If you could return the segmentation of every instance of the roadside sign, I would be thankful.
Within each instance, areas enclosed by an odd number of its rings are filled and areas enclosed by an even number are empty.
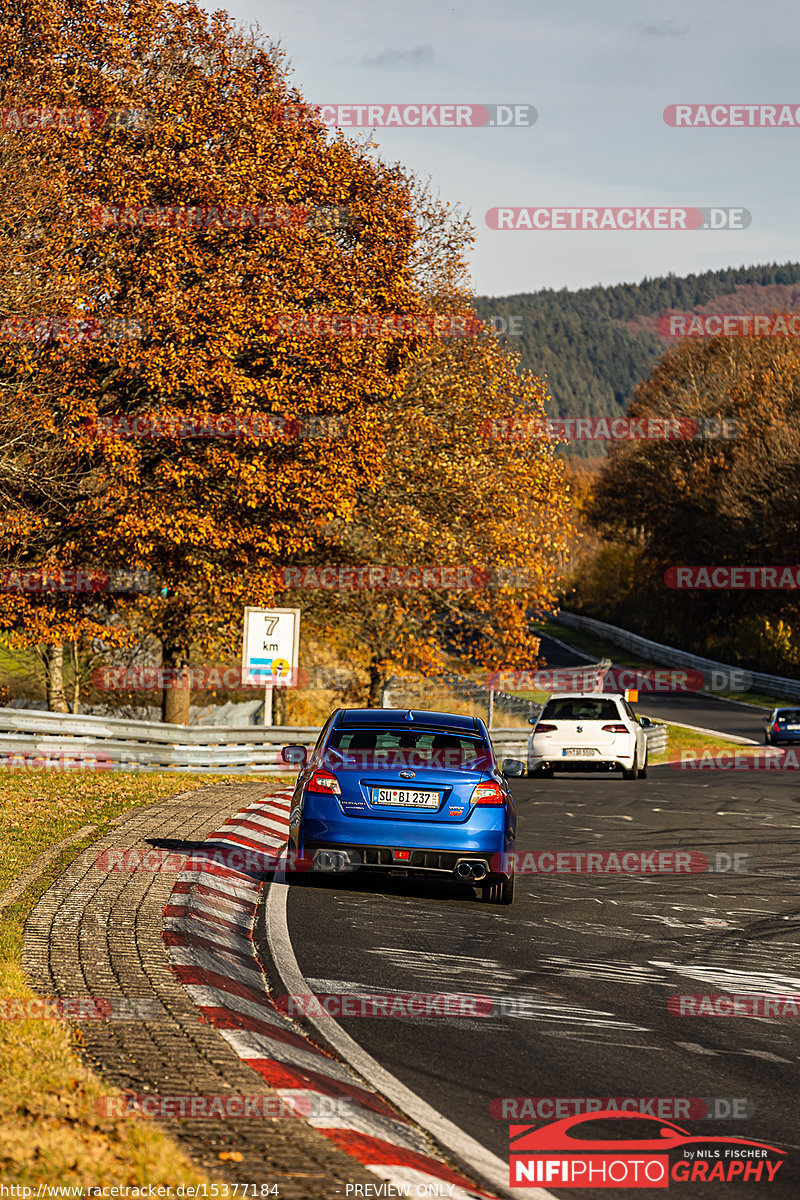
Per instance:
[[[293,686],[297,683],[300,616],[300,609],[265,609],[247,606],[244,611],[244,630],[242,660],[242,684],[260,684],[266,687]]]

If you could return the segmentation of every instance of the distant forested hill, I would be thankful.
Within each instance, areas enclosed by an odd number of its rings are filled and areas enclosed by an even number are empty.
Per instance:
[[[671,311],[722,312],[800,312],[800,264],[790,263],[721,270],[683,277],[669,275],[631,284],[558,291],[550,290],[499,298],[475,297],[475,307],[482,319],[503,318],[494,322],[497,329],[510,329],[510,318],[516,318],[521,335],[508,337],[508,345],[521,353],[523,365],[541,376],[547,375],[553,399],[548,414],[555,417],[618,415],[625,412],[635,385],[647,376],[662,353],[676,342],[655,332],[658,317]],[[573,443],[572,453],[603,453],[602,443]]]

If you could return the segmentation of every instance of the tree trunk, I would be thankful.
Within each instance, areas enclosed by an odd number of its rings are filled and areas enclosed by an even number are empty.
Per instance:
[[[288,689],[285,687],[279,687],[274,689],[273,706],[273,723],[277,726],[285,726],[287,723],[288,701]]]
[[[188,725],[190,721],[191,694],[189,664],[189,650],[183,647],[162,643],[162,668],[166,676],[165,681],[167,685],[162,692],[162,722],[171,724]]]
[[[46,682],[47,706],[50,711],[65,713],[69,712],[64,690],[63,665],[63,644],[58,643],[44,645],[43,654]]]
[[[378,661],[374,660],[370,663],[369,670],[369,686],[368,707],[373,708],[378,708],[382,707],[382,701],[383,691],[386,680],[385,672],[381,671]]]
[[[79,714],[80,690],[81,681],[80,676],[80,664],[78,650],[78,642],[74,640],[71,644],[71,657],[74,675],[72,694],[71,710],[73,714]]]

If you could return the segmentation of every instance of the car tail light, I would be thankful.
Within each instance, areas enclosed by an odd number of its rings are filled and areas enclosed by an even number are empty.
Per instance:
[[[313,793],[341,795],[341,791],[339,783],[335,775],[326,770],[319,769],[314,772],[306,785],[306,790]]]
[[[602,726],[603,731],[611,732],[615,734],[620,733],[628,733],[628,727],[622,724],[610,724]]]
[[[780,726],[778,722],[776,721],[773,726],[773,731],[777,732],[780,730]]]
[[[471,805],[490,806],[498,806],[505,803],[505,796],[499,785],[493,781],[479,784],[474,789],[470,799]]]
[[[540,723],[534,728],[534,733],[546,732],[550,732],[557,731],[558,727],[557,725],[550,724],[544,723]]]

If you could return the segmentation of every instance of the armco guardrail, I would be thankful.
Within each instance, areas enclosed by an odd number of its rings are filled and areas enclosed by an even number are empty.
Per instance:
[[[65,769],[87,768],[136,771],[170,770],[183,772],[250,775],[291,773],[291,769],[279,761],[280,748],[291,740],[312,747],[320,733],[317,727],[264,727],[178,726],[151,722],[15,709],[0,709],[0,764],[47,768],[48,760],[54,769],[62,762]]]
[[[40,769],[86,769],[136,771],[166,770],[196,773],[250,775],[293,774],[292,769],[279,761],[280,748],[290,742],[312,748],[319,735],[320,727],[263,727],[179,726],[160,723],[6,708],[0,710],[0,766]],[[528,732],[524,729],[492,729],[492,740],[499,757],[524,757]]]
[[[668,748],[668,729],[667,725],[659,725],[645,731],[648,749],[648,753],[652,755],[663,751],[666,752]]]
[[[569,627],[587,630],[614,644],[622,646],[658,664],[698,669],[707,677],[705,690],[714,692],[726,690],[741,691],[756,689],[769,694],[800,700],[800,680],[749,671],[713,660],[708,659],[665,645],[657,643],[623,629],[598,620],[562,611],[552,619]]]

